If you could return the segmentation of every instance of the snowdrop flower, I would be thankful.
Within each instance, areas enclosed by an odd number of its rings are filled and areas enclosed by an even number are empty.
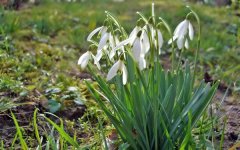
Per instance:
[[[136,38],[139,31],[141,31],[141,27],[137,25],[132,31],[129,36],[130,42],[128,42],[132,44]]]
[[[147,30],[146,28],[148,27],[144,26],[142,30],[141,29],[142,33],[140,38],[142,41],[142,48],[144,52],[145,55],[150,49],[150,42],[148,37]]]
[[[79,59],[78,61],[78,65],[80,65],[82,69],[86,68],[86,67],[88,63],[91,58],[91,52],[88,51],[82,55]]]
[[[100,65],[96,60],[95,56],[89,51],[86,52],[80,57],[78,61],[78,65],[82,66],[81,67],[81,69],[85,69],[88,63],[91,59],[94,59],[94,63],[97,65],[98,69],[100,69]]]
[[[147,32],[147,28],[146,24],[142,29],[139,25],[137,25],[132,31],[129,36],[129,38],[117,44],[115,48],[113,49],[116,50],[128,44],[133,45],[136,39],[136,38],[140,37],[140,38],[144,45],[143,44],[146,53],[147,52],[148,52],[150,48],[150,44]],[[141,23],[137,23],[139,24]]]
[[[99,27],[92,31],[87,38],[87,41],[91,41],[92,37],[98,32],[100,33],[101,37],[99,41],[98,47],[97,49],[97,53],[95,63],[98,63],[100,60],[103,54],[102,55],[102,50],[107,47],[108,42],[109,40],[109,43],[113,46],[111,47],[115,47],[115,45],[113,45],[113,37],[111,33],[109,32],[107,27],[106,26],[103,26]]]
[[[146,59],[145,61],[144,55],[140,55],[139,62],[139,69],[142,70],[146,68]]]
[[[108,41],[110,41],[110,37],[111,39],[112,37],[111,33],[107,32],[105,33],[104,34],[101,38],[99,42],[98,49],[96,50],[100,51],[101,50],[106,46]]]
[[[92,37],[97,33],[99,32],[101,35],[101,39],[103,36],[103,34],[104,36],[107,31],[107,27],[106,26],[102,26],[100,27],[99,27],[95,29],[88,35],[87,40],[87,41],[91,41]]]
[[[120,42],[117,36],[115,36],[114,39],[116,41],[113,41],[113,44],[110,44],[112,49],[110,53],[109,54],[109,58],[112,62],[114,55],[115,57],[116,51],[117,49],[114,48],[120,43]],[[124,48],[123,46],[119,47],[118,49],[122,50],[120,52],[118,51],[117,55],[118,53],[118,56],[122,54],[124,54],[124,57],[125,59]]]
[[[140,30],[137,34],[135,38],[135,35],[131,36],[127,39],[119,43],[114,49],[114,51],[115,51],[123,46],[128,44],[132,45],[132,52],[134,60],[139,64],[140,71],[141,70],[145,68],[146,68],[145,54],[149,51],[150,47],[150,45],[147,33],[144,30]]]
[[[107,81],[111,80],[112,78],[116,76],[118,71],[121,71],[122,72],[122,76],[123,84],[125,85],[127,82],[127,70],[125,65],[123,61],[122,60],[118,60],[110,69],[107,75]]]
[[[162,34],[160,30],[158,28],[157,33],[157,37],[158,39],[157,40],[158,44],[159,54],[161,54],[161,49],[163,45],[164,42]]]
[[[190,40],[193,40],[194,34],[193,26],[192,25],[189,20],[186,19],[180,23],[179,24],[176,28],[174,32],[173,41],[172,40],[171,38],[168,43],[169,43],[169,44],[176,40],[177,40],[177,45],[179,49],[182,49],[184,45],[188,50],[189,46],[188,41],[186,37],[184,37],[188,34]]]
[[[97,62],[99,62],[103,55],[103,51],[105,51],[105,54],[109,54],[108,50],[107,49],[109,45],[107,44],[110,44],[110,47],[115,47],[115,44],[113,44],[113,40],[114,42],[113,38],[114,38],[112,34],[111,33],[107,31],[106,34],[105,32],[103,36],[102,36],[98,45],[96,59]]]
[[[145,58],[146,51],[145,53],[146,43],[145,45],[143,40],[142,42],[140,37],[137,37],[134,42],[133,44],[132,51],[133,56],[134,60],[138,63],[139,67],[140,70],[144,70],[142,69],[146,68],[146,62],[144,56]]]
[[[132,51],[133,57],[138,63],[142,50],[141,39],[138,37],[137,37],[134,42],[133,44]]]

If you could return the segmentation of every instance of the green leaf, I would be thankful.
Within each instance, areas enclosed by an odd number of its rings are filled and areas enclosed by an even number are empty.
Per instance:
[[[15,116],[12,112],[11,110],[11,115],[15,125],[17,131],[17,135],[18,135],[20,141],[21,147],[23,150],[28,150],[27,144],[26,143],[24,139],[23,140],[23,136],[19,125],[17,120]]]
[[[48,107],[50,112],[53,113],[54,113],[60,110],[61,106],[61,104],[55,100],[51,99],[49,100],[48,101]]]
[[[79,144],[71,137],[64,131],[62,127],[58,126],[58,125],[48,118],[46,116],[42,115],[51,125],[55,128],[64,139],[72,145],[77,148],[79,148]]]

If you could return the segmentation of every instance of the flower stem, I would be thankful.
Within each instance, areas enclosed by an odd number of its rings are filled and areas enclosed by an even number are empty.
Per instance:
[[[201,25],[200,20],[196,12],[192,10],[189,6],[187,6],[188,10],[189,8],[190,10],[197,21],[198,25],[198,34],[197,45],[197,49],[195,53],[194,64],[194,71],[192,84],[194,84],[195,80],[196,73],[197,67],[197,63],[199,55],[200,48],[201,36]]]

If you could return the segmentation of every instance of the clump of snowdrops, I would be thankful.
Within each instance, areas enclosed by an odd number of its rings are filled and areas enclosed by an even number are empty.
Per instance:
[[[96,101],[108,117],[116,129],[125,146],[131,149],[155,150],[162,149],[186,149],[198,147],[192,136],[192,130],[206,109],[214,95],[218,85],[218,83],[211,86],[202,82],[197,86],[195,86],[195,73],[200,45],[200,21],[196,13],[189,7],[189,12],[186,16],[186,19],[179,23],[173,33],[164,19],[156,17],[154,13],[154,4],[152,4],[152,16],[146,18],[142,13],[136,12],[140,17],[131,33],[128,35],[124,28],[120,25],[116,18],[112,16],[109,12],[106,12],[106,17],[103,26],[97,28],[90,33],[87,39],[91,44],[89,50],[80,57],[78,63],[82,69],[88,68],[91,73],[98,84],[99,89],[94,89],[89,82],[86,82],[90,91],[94,96]],[[187,63],[181,64],[181,57],[177,57],[175,50],[181,51],[191,48],[189,42],[194,40],[194,29],[190,19],[190,15],[192,19],[196,19],[198,35],[197,36],[197,46],[193,68]],[[164,50],[163,45],[171,48],[172,69],[168,70],[163,69],[160,63],[160,56]],[[164,29],[172,37],[169,39],[165,39],[162,34]],[[101,75],[97,75],[94,70],[94,64],[102,72]],[[110,109],[107,105],[111,105]]]

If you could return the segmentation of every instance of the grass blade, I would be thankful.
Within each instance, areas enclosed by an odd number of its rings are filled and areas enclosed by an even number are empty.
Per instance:
[[[17,120],[15,116],[12,112],[11,110],[11,115],[13,119],[17,132],[20,142],[21,146],[23,150],[27,150],[28,148],[26,143],[24,139],[23,140],[23,136],[19,125]]]

